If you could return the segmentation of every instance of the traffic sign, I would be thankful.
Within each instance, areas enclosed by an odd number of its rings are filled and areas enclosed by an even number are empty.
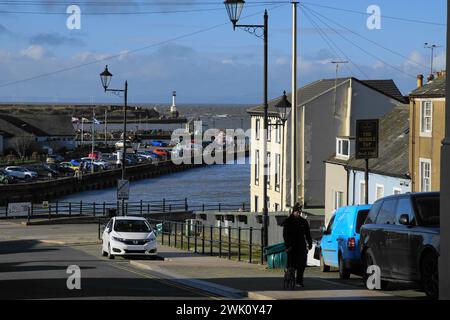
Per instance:
[[[129,198],[129,181],[127,180],[118,180],[117,189],[117,199],[120,200],[128,200]]]
[[[367,159],[378,158],[379,140],[379,119],[371,119],[369,120],[356,120],[356,146],[355,159]]]

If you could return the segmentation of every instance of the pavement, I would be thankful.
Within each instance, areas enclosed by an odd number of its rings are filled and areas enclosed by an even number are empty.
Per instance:
[[[91,262],[85,266],[101,272],[92,276],[103,283],[101,279],[108,278],[111,272],[110,265],[128,269],[127,273],[145,275],[176,287],[189,288],[194,295],[182,294],[186,298],[209,298],[275,300],[282,299],[341,299],[345,300],[352,299],[424,299],[425,295],[414,288],[397,285],[386,291],[366,290],[360,277],[352,277],[347,280],[340,280],[337,272],[322,273],[318,267],[307,267],[305,274],[304,287],[293,290],[283,290],[283,270],[268,270],[264,265],[233,261],[222,258],[201,255],[161,245],[158,248],[160,259],[150,260],[139,258],[126,259],[119,257],[112,261],[101,257],[96,225],[72,225],[25,226],[17,222],[0,221],[0,248],[9,247],[12,242],[34,242],[30,255],[19,248],[19,253],[14,255],[12,248],[7,255],[0,253],[0,285],[10,278],[2,273],[5,258],[10,259],[6,263],[11,276],[16,273],[15,269],[34,261],[54,261],[58,263],[58,259],[47,256],[36,258],[44,253],[61,252],[65,258],[64,266],[68,260],[83,263],[84,259]],[[122,284],[124,294],[129,285],[135,288],[136,282]],[[158,296],[162,299],[170,297],[165,293]],[[120,293],[113,290],[113,298],[118,297]],[[101,297],[100,292],[87,297]],[[135,293],[131,293],[131,297],[141,297]],[[16,258],[20,258],[22,262],[17,264]],[[48,275],[50,282],[54,275]],[[53,264],[48,267],[56,268]]]

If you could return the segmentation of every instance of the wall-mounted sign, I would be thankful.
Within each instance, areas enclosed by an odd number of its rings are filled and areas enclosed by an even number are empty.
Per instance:
[[[370,120],[356,120],[356,148],[355,159],[367,159],[378,158],[379,142],[379,119],[372,119]]]

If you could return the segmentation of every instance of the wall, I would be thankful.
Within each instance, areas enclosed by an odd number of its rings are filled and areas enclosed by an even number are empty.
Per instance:
[[[343,165],[339,165],[328,163],[325,164],[326,169],[325,190],[325,224],[327,225],[329,220],[334,212],[334,194],[338,191],[343,192],[343,206],[347,205],[347,172]]]
[[[369,203],[371,204],[376,201],[376,186],[380,185],[384,186],[384,196],[394,195],[394,188],[398,188],[402,194],[404,193],[411,192],[411,181],[407,179],[392,177],[371,173],[369,175]],[[351,170],[349,180],[349,205],[354,205],[363,204],[360,201],[360,182],[363,182],[365,179],[363,171],[355,171]]]
[[[420,192],[420,158],[431,159],[431,168],[432,172],[431,179],[431,191],[440,191],[440,186],[441,142],[444,137],[445,125],[445,101],[444,97],[439,99],[430,99],[433,101],[432,124],[432,137],[423,137],[420,133],[420,120],[421,102],[429,99],[413,99],[410,104],[410,114],[412,126],[411,125],[410,140],[410,155],[412,155],[410,161],[410,172],[412,172],[413,185],[412,190],[415,192]]]

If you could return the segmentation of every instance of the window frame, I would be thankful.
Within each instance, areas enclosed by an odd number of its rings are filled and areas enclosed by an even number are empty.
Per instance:
[[[259,157],[260,159],[259,149],[256,149],[255,152],[255,163],[254,161],[255,171],[254,184],[257,186],[259,186],[260,170],[260,164]]]
[[[348,160],[350,157],[350,152],[351,154],[350,147],[350,139],[346,138],[341,138],[337,137],[336,140],[336,157]],[[344,142],[347,143],[347,148],[348,154],[344,154],[343,151],[344,148],[343,147]]]
[[[385,186],[381,184],[376,184],[375,189],[375,201],[380,199],[384,197],[385,197]],[[380,197],[378,197],[378,190],[379,188],[382,189],[382,196]]]
[[[433,101],[431,100],[424,100],[420,102],[420,136],[425,137],[432,137],[433,125]],[[425,105],[429,106],[430,108],[429,115],[425,115]],[[426,124],[426,119],[428,119],[429,117],[429,129],[424,127]]]
[[[337,210],[343,206],[344,198],[344,192],[335,190],[334,192],[333,201],[334,199],[333,204],[334,210]],[[340,197],[338,199],[337,195],[339,194]],[[340,205],[336,205],[338,204],[338,201]],[[338,200],[339,199],[339,202]]]
[[[275,184],[275,191],[279,192],[280,191],[280,187],[281,177],[280,178],[281,170],[281,156],[279,153],[275,153],[275,178],[274,176]]]
[[[266,163],[267,171],[267,185],[270,190],[271,182],[271,153],[269,150],[267,153],[266,151],[266,155],[267,165]]]
[[[419,160],[419,181],[420,185],[419,186],[419,190],[422,192],[430,192],[432,188],[432,163],[431,159],[421,158]],[[423,166],[421,166],[425,164],[425,165],[429,165],[429,174],[428,181],[429,179],[428,185],[429,183],[429,188],[430,189],[426,190],[423,188],[424,184],[423,185],[424,180],[423,171]]]
[[[260,121],[259,117],[255,119],[255,140],[260,140]]]
[[[365,180],[360,180],[359,183],[359,192],[360,190],[359,199],[359,204],[362,205],[366,204],[365,193],[365,184],[366,184]],[[364,190],[362,187],[364,184]]]

